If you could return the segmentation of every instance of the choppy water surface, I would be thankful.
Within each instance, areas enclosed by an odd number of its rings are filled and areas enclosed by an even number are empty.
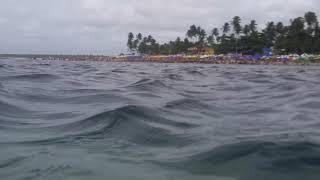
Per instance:
[[[178,179],[249,180],[319,180],[320,174],[320,67],[295,66],[247,66],[188,64],[113,63],[85,62],[61,62],[18,60],[9,59],[0,61],[0,178],[7,180],[88,180],[112,179],[117,180],[173,180]]]

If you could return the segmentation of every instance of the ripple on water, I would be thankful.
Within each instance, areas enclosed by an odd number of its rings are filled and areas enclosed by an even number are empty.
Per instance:
[[[298,180],[302,179],[317,180],[320,176],[320,136],[319,131],[320,83],[318,67],[248,66],[192,64],[114,63],[48,61],[28,61],[2,60],[0,67],[0,177],[10,180],[20,179],[99,179],[106,177],[113,179],[126,179],[134,177],[138,179],[227,179],[248,180],[277,179]],[[152,172],[152,177],[145,172]]]

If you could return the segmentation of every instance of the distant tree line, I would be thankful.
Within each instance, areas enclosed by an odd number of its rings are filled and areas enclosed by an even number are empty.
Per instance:
[[[240,53],[250,55],[261,53],[263,48],[273,48],[277,54],[284,54],[295,53],[299,54],[304,53],[320,53],[320,31],[318,19],[316,13],[312,12],[308,12],[302,17],[298,17],[290,20],[290,24],[286,26],[281,22],[267,22],[266,27],[261,30],[258,29],[256,21],[252,20],[249,24],[242,24],[240,16],[236,16],[229,22],[224,23],[221,28],[213,28],[210,32],[206,32],[202,27],[194,25],[190,26],[186,33],[186,37],[183,39],[177,36],[176,40],[161,44],[159,43],[150,35],[144,37],[140,32],[136,35],[129,32],[127,46],[130,52],[135,52],[145,54],[161,54],[165,55],[174,54],[188,53],[188,49],[192,47],[202,48],[203,47],[210,47],[214,48],[216,53],[222,54],[231,53]]]

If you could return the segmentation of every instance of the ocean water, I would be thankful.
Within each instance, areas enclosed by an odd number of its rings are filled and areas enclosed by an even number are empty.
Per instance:
[[[54,61],[35,61],[24,59],[1,59],[0,64],[0,180],[100,180],[104,179],[123,180],[273,180],[320,180],[320,66],[266,66],[187,64],[76,62]]]

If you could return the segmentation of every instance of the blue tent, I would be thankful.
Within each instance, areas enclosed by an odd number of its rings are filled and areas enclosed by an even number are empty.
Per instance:
[[[265,48],[261,49],[263,50],[263,56],[265,56],[269,57],[273,55],[272,50],[271,48]]]
[[[253,57],[254,60],[260,60],[262,57],[262,55],[260,54],[255,54]]]

